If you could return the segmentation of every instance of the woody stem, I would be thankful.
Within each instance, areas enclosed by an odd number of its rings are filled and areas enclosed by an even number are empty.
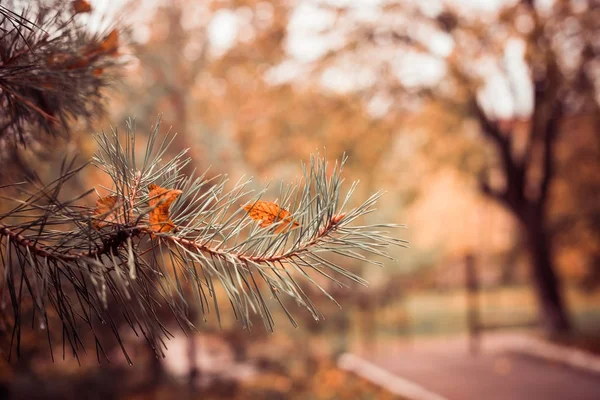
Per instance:
[[[135,226],[119,230],[102,242],[102,246],[90,251],[73,251],[62,253],[12,230],[7,226],[0,223],[0,236],[5,236],[19,245],[27,248],[33,253],[40,257],[63,262],[71,262],[80,260],[84,258],[94,258],[108,253],[113,249],[125,243],[127,237],[143,234],[156,235],[157,233],[147,226]],[[318,234],[301,248],[268,257],[252,256],[239,253],[231,253],[198,243],[192,240],[180,237],[167,235],[160,237],[166,241],[179,244],[197,251],[221,258],[228,257],[233,257],[243,262],[265,263],[282,262],[307,251],[325,236],[335,230],[338,221],[333,217],[326,226],[319,230]]]

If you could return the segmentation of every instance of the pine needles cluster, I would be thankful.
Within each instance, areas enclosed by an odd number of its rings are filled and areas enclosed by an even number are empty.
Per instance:
[[[112,82],[110,68],[117,63],[116,54],[118,47],[118,31],[93,33],[85,27],[80,15],[91,11],[86,1],[27,1],[11,0],[0,3],[0,107],[3,111],[0,115],[0,151],[6,154],[11,151],[15,144],[28,144],[44,132],[56,133],[68,129],[69,120],[81,118],[87,121],[103,112],[102,90]]]
[[[151,132],[142,156],[135,153],[137,148],[134,122],[130,120],[125,134],[103,132],[95,136],[99,149],[91,163],[110,176],[109,195],[98,199],[96,208],[79,205],[86,196],[95,195],[93,189],[69,199],[62,199],[61,188],[84,167],[74,167],[72,162],[65,162],[59,178],[32,191],[16,185],[26,199],[15,201],[15,207],[0,216],[0,256],[4,279],[2,293],[10,298],[14,323],[10,348],[18,348],[20,326],[25,323],[19,309],[27,296],[35,307],[31,323],[50,329],[49,310],[60,320],[63,343],[67,343],[75,356],[83,347],[82,330],[92,333],[99,355],[103,350],[101,335],[95,332],[102,326],[109,326],[121,345],[121,332],[114,318],[119,314],[136,334],[144,336],[160,355],[171,335],[160,317],[165,304],[183,329],[193,328],[189,307],[195,307],[204,318],[212,309],[219,319],[219,299],[227,299],[243,327],[251,329],[252,315],[258,315],[268,330],[273,329],[272,305],[280,305],[295,325],[285,296],[310,311],[316,320],[322,316],[302,288],[301,281],[307,281],[327,296],[324,279],[345,287],[344,278],[362,284],[363,280],[325,256],[329,253],[366,263],[381,264],[366,255],[388,257],[386,250],[389,246],[405,245],[403,241],[390,236],[385,232],[396,225],[356,225],[362,216],[372,212],[381,193],[376,193],[358,207],[348,210],[348,202],[357,184],[352,185],[345,196],[341,197],[343,161],[335,165],[330,175],[326,160],[314,157],[303,169],[303,180],[296,184],[281,186],[279,196],[274,203],[290,216],[269,221],[252,219],[247,213],[248,205],[257,204],[265,192],[255,193],[249,187],[251,180],[243,178],[228,188],[228,177],[183,176],[180,171],[191,161],[184,150],[171,159],[163,160],[175,135],[159,134],[159,123]],[[165,209],[164,202],[153,193],[153,187],[176,193],[173,203]],[[169,229],[155,228],[158,209],[169,214],[162,217]],[[106,199],[112,199],[110,208],[103,207]]]

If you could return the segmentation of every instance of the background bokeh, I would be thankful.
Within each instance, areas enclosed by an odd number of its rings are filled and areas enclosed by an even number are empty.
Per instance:
[[[467,259],[472,261],[478,295],[478,331],[485,338],[489,331],[548,337],[554,341],[595,352],[600,348],[600,129],[600,4],[593,0],[382,1],[378,0],[192,0],[164,1],[140,0],[133,2],[92,1],[96,13],[89,16],[91,30],[116,19],[127,27],[121,53],[125,64],[115,88],[106,92],[109,114],[91,123],[95,130],[124,125],[125,118],[135,116],[139,133],[147,132],[161,113],[164,126],[179,133],[173,148],[189,148],[196,170],[210,168],[208,176],[227,173],[234,182],[243,175],[254,175],[256,189],[271,181],[291,181],[301,174],[300,163],[319,151],[332,161],[348,154],[346,180],[361,180],[355,196],[358,201],[381,189],[387,192],[369,222],[394,222],[408,225],[394,234],[411,242],[410,249],[392,249],[394,260],[379,268],[354,263],[346,265],[370,281],[370,287],[333,291],[341,309],[317,292],[312,298],[327,318],[316,323],[306,311],[297,309],[298,328],[293,328],[283,313],[276,313],[276,332],[266,332],[259,321],[251,333],[240,330],[233,315],[224,309],[220,328],[215,318],[198,322],[198,332],[185,336],[173,322],[174,336],[165,359],[156,359],[142,341],[132,336],[128,344],[134,349],[134,367],[126,366],[118,348],[112,349],[113,363],[98,363],[93,351],[78,364],[71,358],[50,363],[43,343],[23,343],[32,348],[21,361],[0,366],[10,388],[25,399],[41,386],[50,398],[173,398],[180,393],[191,398],[394,398],[391,393],[340,370],[334,357],[346,352],[385,352],[404,344],[450,337],[461,338],[474,331],[469,315]],[[57,139],[55,146],[89,157],[96,150],[87,125],[81,124],[66,141]],[[91,168],[78,179],[82,188],[101,184],[107,179]],[[41,163],[59,162],[48,153]]]

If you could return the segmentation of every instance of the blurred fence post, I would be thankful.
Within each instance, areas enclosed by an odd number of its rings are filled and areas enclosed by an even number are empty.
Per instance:
[[[465,258],[465,270],[467,299],[467,320],[469,336],[469,347],[471,354],[478,354],[480,347],[480,324],[479,301],[479,286],[477,273],[474,256],[469,253]]]
[[[193,393],[196,391],[196,387],[200,373],[197,361],[198,357],[197,338],[193,331],[188,335],[188,351],[187,355],[188,359],[188,384],[190,392]]]

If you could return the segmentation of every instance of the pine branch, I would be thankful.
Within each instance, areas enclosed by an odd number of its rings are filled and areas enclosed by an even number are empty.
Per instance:
[[[114,75],[109,72],[118,63],[115,57],[118,46],[118,32],[115,28],[109,32],[91,33],[77,14],[91,11],[81,6],[88,3],[82,0],[74,2],[40,0],[32,2],[13,0],[0,6],[0,105],[6,112],[0,116],[0,140],[14,144],[19,142],[24,144],[44,131],[55,133],[68,129],[68,121],[83,116],[87,121],[103,112],[102,89],[109,86],[114,79]]]
[[[125,136],[114,131],[96,135],[99,149],[91,163],[106,173],[112,181],[108,196],[98,198],[95,209],[79,205],[93,190],[64,201],[61,188],[84,167],[74,167],[72,162],[65,162],[59,178],[30,192],[20,186],[14,187],[26,195],[8,212],[0,215],[0,256],[4,279],[2,293],[8,293],[16,327],[23,323],[19,306],[25,297],[32,297],[41,323],[49,327],[47,317],[50,309],[54,310],[66,335],[64,339],[76,355],[83,347],[84,335],[91,333],[99,353],[103,339],[97,328],[100,323],[108,324],[126,355],[116,315],[123,316],[121,322],[140,332],[159,354],[170,334],[166,328],[167,318],[160,312],[161,304],[166,305],[177,322],[184,328],[193,328],[188,309],[195,306],[205,318],[213,307],[220,321],[219,303],[228,300],[243,327],[251,330],[252,315],[259,315],[267,329],[273,329],[272,307],[276,304],[284,308],[292,323],[296,324],[286,305],[286,297],[309,310],[315,319],[323,317],[301,286],[307,281],[333,300],[323,285],[324,279],[345,287],[344,279],[365,285],[364,280],[325,256],[327,252],[365,263],[383,265],[369,255],[388,258],[387,249],[391,246],[404,246],[406,242],[389,236],[387,230],[398,227],[394,224],[355,225],[363,216],[374,211],[381,193],[376,193],[355,209],[347,209],[356,184],[351,185],[345,198],[341,198],[343,159],[331,172],[325,160],[317,157],[303,167],[304,177],[300,183],[281,187],[278,199],[274,202],[262,200],[265,192],[255,193],[250,188],[251,179],[241,179],[228,189],[228,177],[182,176],[181,171],[191,161],[184,150],[171,159],[166,156],[175,135],[159,135],[159,123],[151,131],[142,159],[136,159],[135,122],[129,121]],[[259,204],[263,207],[258,213],[249,211]],[[16,344],[20,330],[15,328]]]

